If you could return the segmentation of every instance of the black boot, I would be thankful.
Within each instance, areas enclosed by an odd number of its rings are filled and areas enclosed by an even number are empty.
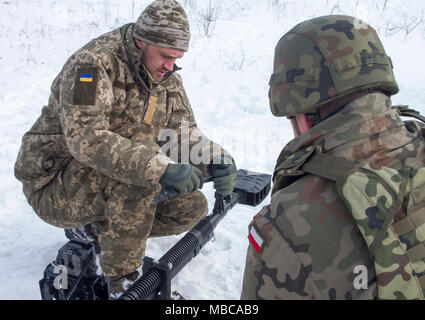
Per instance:
[[[99,254],[101,250],[100,249],[98,242],[98,236],[95,231],[95,229],[92,224],[87,224],[87,225],[77,228],[68,229],[64,229],[65,233],[65,236],[70,240],[77,239],[81,239],[93,242],[95,245],[95,250],[96,254]]]

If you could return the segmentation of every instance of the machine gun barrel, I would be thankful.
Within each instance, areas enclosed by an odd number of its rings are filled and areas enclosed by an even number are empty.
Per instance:
[[[120,299],[129,300],[171,299],[171,279],[198,254],[202,248],[214,235],[214,230],[220,221],[225,217],[227,212],[239,203],[251,206],[255,206],[262,202],[270,191],[271,179],[270,175],[250,172],[246,170],[238,170],[235,189],[232,194],[224,196],[216,194],[213,212],[202,219],[158,261],[149,257],[143,257],[143,275],[128,290],[121,295]],[[44,271],[44,277],[39,282],[42,300],[105,300],[110,298],[109,280],[107,276],[97,274],[96,251],[94,242],[81,239],[72,239],[59,250],[56,260],[49,264]],[[62,270],[66,270],[66,274],[57,274],[56,267]],[[61,279],[67,280],[66,285],[55,283]],[[168,193],[163,195],[166,199],[174,194]]]
[[[214,229],[225,216],[228,211],[238,203],[254,206],[258,205],[266,197],[270,190],[270,175],[258,174],[239,169],[237,179],[235,190],[231,195],[223,196],[216,195],[215,205],[212,213],[201,220],[180,240],[162,257],[157,261],[151,258],[144,257],[143,275],[125,292],[121,295],[120,300],[129,300],[170,299],[171,291],[171,279],[198,254],[201,249],[213,236]]]

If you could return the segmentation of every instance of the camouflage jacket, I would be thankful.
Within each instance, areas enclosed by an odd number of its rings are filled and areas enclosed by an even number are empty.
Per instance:
[[[90,42],[71,56],[53,83],[48,105],[43,108],[41,115],[33,126],[23,137],[22,144],[15,166],[15,175],[23,184],[24,192],[30,202],[31,195],[50,182],[61,169],[73,158],[107,176],[125,183],[147,187],[158,183],[170,160],[160,148],[165,142],[158,138],[164,129],[174,130],[178,139],[182,143],[194,134],[198,137],[197,141],[187,141],[189,150],[199,141],[203,141],[203,147],[211,145],[214,152],[223,150],[207,139],[197,127],[191,107],[182,84],[181,77],[176,73],[177,67],[160,83],[152,83],[141,65],[141,51],[135,46],[132,36],[133,25],[126,25]],[[208,172],[206,162],[197,165],[207,176]],[[187,132],[183,136],[181,124],[187,123]],[[208,157],[213,157],[213,152]]]
[[[295,169],[285,177],[274,175],[275,184],[271,203],[263,208],[254,218],[250,226],[250,236],[254,228],[259,246],[249,245],[243,283],[242,298],[247,299],[375,299],[377,292],[377,280],[373,263],[369,255],[369,251],[350,213],[336,192],[332,181],[302,172]],[[407,167],[418,168],[425,165],[425,143],[421,125],[415,121],[402,121],[395,109],[391,109],[391,99],[380,93],[373,93],[357,99],[350,103],[341,111],[288,143],[283,150],[277,162],[279,164],[296,152],[313,145],[320,145],[324,152],[351,160],[362,160],[377,165],[387,166],[399,170]],[[356,288],[353,283],[358,275],[355,270],[359,265],[367,270],[367,288]]]

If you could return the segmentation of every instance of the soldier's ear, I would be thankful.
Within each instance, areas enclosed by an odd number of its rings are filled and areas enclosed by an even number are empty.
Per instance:
[[[143,42],[139,40],[134,38],[134,41],[136,45],[136,47],[140,49],[141,51],[143,48],[143,44],[144,44]]]

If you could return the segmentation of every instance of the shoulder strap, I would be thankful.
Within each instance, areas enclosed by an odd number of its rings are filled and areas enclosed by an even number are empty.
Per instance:
[[[120,32],[123,43],[125,45],[124,41],[126,33],[129,27],[133,25],[135,23],[128,23],[126,24],[121,27],[120,28]]]
[[[322,145],[318,145],[314,146],[310,146],[302,150],[296,152],[284,160],[278,161],[274,173],[274,186],[273,193],[291,184],[304,174],[308,173],[336,182],[340,181],[346,177],[348,173],[355,169],[357,163],[343,158],[328,154],[322,153]]]
[[[348,160],[344,158],[326,154],[317,151],[302,165],[301,170],[327,179],[332,181],[337,182],[341,180],[347,176],[348,172],[352,171],[356,166],[356,162]]]
[[[423,116],[417,111],[413,109],[410,109],[408,105],[396,105],[391,108],[398,110],[397,111],[401,116],[412,117],[417,119],[425,123],[425,116]]]

